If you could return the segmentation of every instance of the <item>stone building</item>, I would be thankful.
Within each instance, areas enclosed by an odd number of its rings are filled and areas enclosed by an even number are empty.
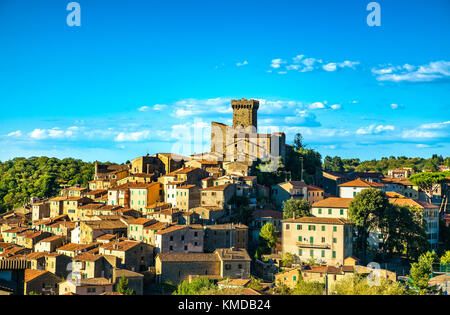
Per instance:
[[[312,217],[301,217],[301,218],[285,220],[282,221],[282,254],[289,253],[302,262],[306,262],[312,258],[322,263],[330,265],[343,265],[345,258],[352,256],[353,224],[349,221],[342,219],[334,218]]]
[[[248,249],[248,227],[242,224],[218,224],[214,225],[204,226],[205,234],[205,243],[204,247],[206,252],[212,252],[219,248],[239,248]]]
[[[199,253],[203,252],[204,246],[204,231],[202,226],[193,225],[189,226],[183,225],[174,225],[164,229],[163,229],[155,233],[155,250],[159,253]]]
[[[218,161],[235,162],[233,161],[247,162],[251,162],[258,159],[265,160],[272,159],[285,156],[286,149],[285,145],[286,139],[285,134],[279,132],[268,134],[257,134],[257,112],[259,108],[259,101],[251,99],[251,100],[242,99],[240,100],[232,100],[231,104],[233,111],[233,127],[217,122],[211,122],[211,154],[218,157]]]
[[[202,276],[212,279],[220,279],[224,278],[239,279],[250,279],[250,269],[251,259],[246,250],[242,249],[231,248],[229,249],[218,249],[213,253],[198,253],[176,254],[159,254],[156,258],[155,264],[157,281],[160,283],[170,281],[176,285],[186,280],[190,280],[194,277]]]

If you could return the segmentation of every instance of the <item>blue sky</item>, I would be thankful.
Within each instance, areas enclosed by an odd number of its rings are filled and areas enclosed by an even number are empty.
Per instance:
[[[430,157],[434,153],[449,155],[450,139],[450,4],[448,0],[415,0],[378,1],[381,7],[381,27],[369,27],[366,22],[368,0],[329,1],[203,0],[189,1],[81,0],[81,27],[69,27],[66,23],[66,0],[26,1],[0,0],[0,103],[2,110],[0,129],[0,161],[19,156],[41,156],[72,157],[89,160],[122,162],[143,154],[174,151],[184,154],[207,151],[209,146],[209,125],[211,121],[231,123],[230,98],[255,98],[260,100],[259,125],[261,131],[285,131],[291,143],[296,132],[302,132],[307,144],[324,155],[370,159],[393,155]]]

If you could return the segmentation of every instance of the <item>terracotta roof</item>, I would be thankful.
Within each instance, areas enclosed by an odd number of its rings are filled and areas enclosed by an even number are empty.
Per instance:
[[[102,293],[99,295],[103,295],[107,296],[105,295],[118,296],[123,296],[124,294],[117,292],[104,292],[106,293]]]
[[[43,233],[39,231],[27,230],[17,235],[20,237],[28,238],[33,239],[38,237]]]
[[[104,234],[104,235],[97,237],[96,240],[111,240],[116,238],[117,236],[118,235],[110,234]]]
[[[336,274],[340,274],[342,273],[342,269],[337,267],[331,266],[306,266],[302,271],[302,272],[317,273],[323,273]]]
[[[386,185],[381,184],[374,182],[370,182],[365,180],[359,179],[355,179],[357,180],[350,181],[339,185],[339,187],[371,187],[373,188],[378,187],[376,188],[386,187]]]
[[[386,194],[389,198],[406,198],[405,196],[400,194],[396,192],[391,191],[387,191]]]
[[[450,282],[450,273],[445,273],[447,274],[444,274],[434,277],[429,280],[429,284],[431,285],[435,285],[442,284],[446,282]]]
[[[389,201],[393,204],[400,206],[415,207],[423,209],[437,209],[440,207],[433,204],[423,201],[415,199],[405,198],[389,198]]]
[[[308,192],[309,191],[324,191],[324,189],[316,186],[311,185],[307,185]]]
[[[381,182],[389,184],[389,183],[393,184],[397,184],[405,186],[413,186],[414,184],[410,182],[407,178],[383,178],[382,177]]]
[[[169,174],[169,175],[172,174],[187,174],[196,170],[200,168],[192,167],[185,167],[187,168],[183,168],[175,171]]]
[[[78,261],[88,261],[93,262],[98,260],[102,258],[104,256],[98,255],[97,255],[89,253],[86,252],[78,255],[73,258],[73,260]]]
[[[128,228],[126,224],[119,220],[101,220],[99,221],[85,221],[82,223],[87,225],[94,230],[100,230],[107,229],[105,230],[112,229],[123,229]]]
[[[68,251],[72,252],[75,251],[82,250],[93,247],[95,245],[93,244],[81,244],[69,243],[67,244],[62,246],[58,248],[57,247],[57,251]]]
[[[215,250],[215,253],[219,256],[221,260],[226,261],[243,261],[247,262],[252,260],[249,255],[247,251],[245,249],[231,248],[219,248]]]
[[[54,241],[65,238],[63,236],[55,235],[44,239],[43,239],[40,241],[38,242],[50,242]]]
[[[128,241],[121,241],[123,242],[118,241],[114,241],[100,246],[101,249],[107,250],[122,251],[126,251],[132,248],[141,244],[141,242],[126,240]]]
[[[167,228],[169,225],[167,223],[161,222],[157,222],[153,224],[144,228],[144,229],[153,230],[161,230]]]
[[[42,270],[37,270],[25,269],[25,277],[24,281],[27,282],[28,282],[38,277],[47,273],[48,273],[48,271]]]
[[[167,254],[160,254],[155,258],[159,259],[158,258],[163,262],[206,262],[204,261],[211,262],[216,262],[220,261],[219,257],[216,254],[212,253],[197,253],[175,254],[171,254],[165,253]]]
[[[30,253],[26,255],[25,254],[26,259],[32,260],[41,258],[45,257],[45,254],[47,253],[41,252],[33,252],[31,253]]]
[[[314,217],[300,217],[302,218],[284,220],[281,222],[292,223],[302,223],[323,224],[328,224],[341,225],[352,224],[352,222],[351,221],[337,218]]]
[[[162,230],[156,232],[156,234],[161,235],[167,234],[172,232],[188,228],[188,226],[184,225],[174,225]]]
[[[83,286],[87,286],[104,285],[109,285],[111,284],[109,280],[105,278],[84,278],[80,280],[80,285]]]
[[[128,184],[130,188],[131,189],[147,189],[157,185],[162,185],[158,182],[154,182],[152,183],[132,183]]]
[[[202,189],[202,191],[223,191],[228,188],[231,184],[224,184],[226,185],[222,185],[210,187]]]
[[[131,277],[136,277],[143,278],[144,276],[143,274],[135,272],[130,270],[124,269],[115,269],[115,275],[116,279],[121,277],[124,276],[128,278]]]
[[[107,190],[102,189],[98,189],[96,190],[90,191],[86,193],[87,196],[92,195],[103,194],[107,193]]]
[[[138,218],[130,222],[130,224],[139,225],[143,225],[150,224],[156,222],[154,219],[140,218]]]
[[[176,188],[178,189],[188,189],[193,188],[198,186],[195,185],[181,185]]]
[[[343,198],[331,197],[316,202],[312,204],[312,207],[315,208],[323,207],[324,208],[349,208],[349,206],[353,198]]]
[[[200,211],[208,211],[212,212],[217,211],[223,211],[225,210],[221,207],[211,206],[204,206],[200,207],[192,208],[191,210],[195,212]]]

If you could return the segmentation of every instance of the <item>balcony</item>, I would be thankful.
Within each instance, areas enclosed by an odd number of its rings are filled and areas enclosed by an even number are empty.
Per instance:
[[[296,244],[299,248],[303,248],[320,249],[329,249],[332,247],[328,244],[326,243],[316,244],[318,243],[300,242],[296,242]]]

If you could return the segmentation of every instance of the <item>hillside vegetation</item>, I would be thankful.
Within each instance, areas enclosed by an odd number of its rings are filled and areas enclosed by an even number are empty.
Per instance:
[[[12,160],[4,162],[0,162],[0,213],[7,211],[20,206],[29,201],[30,197],[35,196],[42,198],[54,196],[59,193],[61,184],[75,185],[77,184],[87,186],[89,181],[93,179],[94,171],[94,164],[70,158],[60,160],[56,158],[40,157],[32,157],[28,159],[24,158],[16,158]]]

